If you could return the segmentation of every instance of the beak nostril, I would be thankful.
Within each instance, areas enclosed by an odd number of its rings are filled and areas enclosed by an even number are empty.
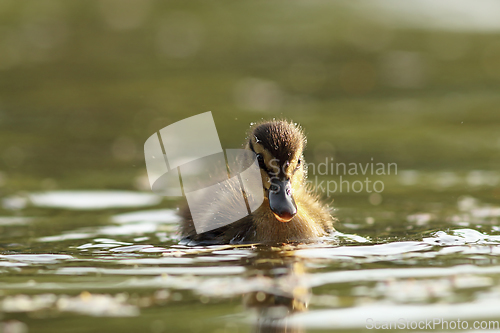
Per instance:
[[[275,193],[279,192],[280,188],[281,187],[277,184],[271,184],[270,189],[271,192]]]

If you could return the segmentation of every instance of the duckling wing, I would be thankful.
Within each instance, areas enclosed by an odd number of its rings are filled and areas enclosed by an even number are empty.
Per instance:
[[[196,200],[189,202],[189,206],[185,203],[180,212],[182,219],[180,230],[181,237],[183,237],[180,244],[193,246],[198,245],[229,244],[240,244],[246,242],[250,242],[254,233],[252,221],[244,201],[241,186],[236,182],[226,182],[221,186],[224,193],[208,198],[205,196],[201,196]],[[190,208],[190,207],[195,207],[195,213]],[[193,213],[196,214],[196,219],[193,219]],[[241,205],[242,201],[244,206]]]

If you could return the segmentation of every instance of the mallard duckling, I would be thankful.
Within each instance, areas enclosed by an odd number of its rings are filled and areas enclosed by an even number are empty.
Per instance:
[[[182,237],[181,244],[188,245],[230,244],[253,243],[279,243],[312,242],[334,230],[332,217],[327,206],[321,203],[306,184],[306,166],[303,155],[306,139],[301,129],[294,124],[286,121],[270,121],[255,125],[251,130],[244,148],[254,152],[257,156],[263,183],[264,201],[260,207],[249,215],[231,224],[203,233],[197,234],[188,207],[181,210],[182,221],[180,231]]]

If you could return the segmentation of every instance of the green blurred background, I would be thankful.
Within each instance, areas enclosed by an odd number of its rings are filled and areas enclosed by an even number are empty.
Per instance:
[[[143,143],[154,131],[184,118],[211,110],[224,148],[239,147],[251,122],[274,118],[288,118],[304,126],[309,139],[307,156],[308,162],[323,162],[326,155],[339,162],[370,162],[397,163],[400,170],[406,169],[466,172],[473,170],[498,170],[500,145],[500,25],[498,5],[489,1],[490,8],[466,1],[435,3],[428,1],[399,2],[393,1],[254,1],[250,2],[121,0],[85,1],[1,0],[0,7],[0,169],[3,195],[25,190],[105,188],[144,189]]]
[[[302,124],[308,137],[307,162],[322,163],[327,157],[343,163],[398,163],[398,176],[372,177],[383,180],[386,189],[380,196],[363,193],[336,193],[325,202],[335,198],[338,232],[366,236],[373,244],[422,239],[438,231],[471,226],[488,233],[498,233],[500,188],[500,2],[493,0],[440,0],[272,1],[38,0],[0,0],[0,217],[7,217],[7,224],[0,227],[1,253],[47,253],[70,254],[85,261],[85,265],[114,268],[123,264],[114,252],[88,252],[79,248],[87,242],[95,243],[98,235],[140,246],[144,243],[170,247],[176,243],[173,225],[157,225],[163,236],[142,229],[103,236],[101,226],[109,226],[112,214],[123,213],[123,209],[84,211],[26,206],[25,193],[48,190],[113,189],[149,191],[143,154],[143,144],[155,131],[185,118],[211,110],[224,149],[241,147],[251,122],[282,117]],[[51,311],[46,318],[6,315],[0,319],[18,318],[34,332],[85,331],[122,328],[135,331],[163,323],[170,330],[214,331],[227,324],[213,319],[241,312],[241,299],[200,302],[195,294],[162,307],[145,305],[139,318],[90,319],[86,316],[65,317]],[[106,281],[118,283],[110,292],[130,292],[132,301],[140,298],[121,283],[137,279],[135,272],[123,277],[94,275],[58,275],[55,269],[83,265],[79,260],[53,265],[32,263],[23,269],[4,270],[6,294],[54,292],[39,287],[43,282],[67,285],[57,292],[78,295],[85,280],[90,291],[106,292]],[[440,257],[424,256],[395,261],[382,256],[380,262],[329,260],[326,271],[356,270],[362,268],[449,266],[459,264],[495,264],[496,258],[471,253],[469,257],[450,251]],[[354,293],[359,282],[317,286],[315,294],[347,295],[351,304],[388,304],[386,299]],[[433,294],[433,284],[441,287],[441,278],[423,285],[430,295],[426,305],[472,299],[470,307],[478,307],[474,298],[440,298]],[[9,225],[8,217],[14,215],[37,217],[33,222]],[[403,283],[392,292],[404,295],[408,286]],[[172,208],[177,201],[163,201],[162,207]],[[337,175],[321,176],[320,180],[338,180]],[[132,256],[155,257],[147,253],[125,253]],[[154,294],[155,290],[144,290],[146,298]],[[226,265],[223,259],[213,265]]]

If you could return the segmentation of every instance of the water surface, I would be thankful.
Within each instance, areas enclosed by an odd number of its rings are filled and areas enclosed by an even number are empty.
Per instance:
[[[413,322],[435,318],[447,321],[468,321],[500,321],[500,170],[500,94],[498,3],[489,1],[436,4],[428,0],[395,5],[395,1],[275,2],[236,3],[225,1],[187,3],[147,1],[47,1],[4,1],[0,2],[0,282],[0,331],[7,332],[122,332],[266,332],[365,331],[369,320]],[[382,193],[340,190],[320,193],[338,218],[337,232],[316,244],[270,247],[248,246],[179,247],[177,199],[158,197],[149,190],[142,151],[143,143],[152,133],[174,122],[211,110],[224,149],[240,148],[251,122],[282,117],[301,123],[309,139],[305,159],[310,163],[397,164],[397,173],[368,175],[370,181],[385,184]],[[343,180],[364,182],[367,175],[325,173],[309,168],[309,178],[316,185]]]

